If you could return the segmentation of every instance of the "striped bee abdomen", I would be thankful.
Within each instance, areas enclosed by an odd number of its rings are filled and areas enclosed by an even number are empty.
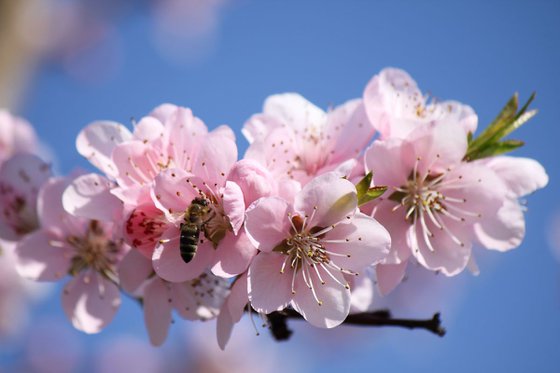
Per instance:
[[[197,249],[200,231],[200,228],[198,224],[194,224],[182,223],[180,226],[180,245],[179,243],[180,253],[182,258],[185,263],[188,263],[192,260],[196,253]]]

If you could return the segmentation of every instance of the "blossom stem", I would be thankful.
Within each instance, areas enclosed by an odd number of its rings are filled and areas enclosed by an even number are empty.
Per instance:
[[[440,313],[435,313],[431,319],[401,319],[393,318],[389,310],[379,310],[377,311],[350,314],[343,323],[347,325],[366,326],[380,327],[383,326],[393,326],[411,329],[423,329],[433,333],[441,337],[445,335],[446,331],[441,324]],[[273,312],[267,315],[270,322],[270,327],[273,337],[278,341],[288,340],[292,333],[287,324],[288,319],[304,320],[302,316],[294,310],[290,309],[284,309],[286,310]]]

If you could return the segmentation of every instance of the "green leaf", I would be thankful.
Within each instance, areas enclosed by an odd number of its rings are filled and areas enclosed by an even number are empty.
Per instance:
[[[492,144],[486,147],[480,151],[476,154],[476,158],[471,158],[468,160],[472,160],[479,159],[504,154],[512,151],[524,145],[524,142],[517,140],[506,140],[501,142]]]
[[[529,106],[535,98],[535,93],[532,94],[524,105],[518,110],[518,94],[515,93],[491,124],[476,138],[472,140],[472,134],[468,135],[469,143],[467,153],[463,159],[470,161],[509,152],[523,145],[523,141],[511,140],[502,141],[503,138],[525,123],[533,117],[537,112],[536,110],[527,111]]]
[[[509,122],[514,118],[518,108],[518,93],[515,93],[506,104],[499,114],[483,132],[476,138],[472,141],[471,146],[475,149],[486,143],[504,128],[507,124]]]
[[[373,176],[372,172],[370,172],[356,184],[356,188],[358,199],[362,198],[360,197],[366,194],[369,189],[370,188]]]
[[[368,189],[365,194],[362,194],[361,197],[358,197],[358,206],[361,206],[373,200],[378,198],[382,195],[384,194],[387,189],[387,186],[375,186]]]

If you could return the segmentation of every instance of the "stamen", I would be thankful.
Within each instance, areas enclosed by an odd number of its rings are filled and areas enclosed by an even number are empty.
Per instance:
[[[304,280],[305,278],[305,272],[307,272],[307,275],[309,279],[310,284],[309,287],[311,290],[314,298],[317,302],[320,307],[323,303],[318,297],[316,293],[315,289],[312,282],[311,273],[310,275],[308,266],[302,266],[305,267],[305,270],[301,270],[304,275]]]
[[[335,228],[337,224],[335,223],[328,227],[323,229],[322,230],[311,235],[311,237],[315,238],[320,236],[330,231]]]
[[[295,295],[296,292],[295,291],[294,284],[295,286],[295,279],[297,271],[296,268],[294,268],[292,278],[291,285],[291,289],[292,295]]]
[[[346,257],[349,258],[351,257],[351,254],[348,254],[338,253],[326,250],[322,250],[330,256]],[[327,242],[326,240],[325,242]]]
[[[452,202],[461,203],[465,203],[468,201],[464,198],[457,198],[446,196],[441,195],[441,198],[445,200],[445,201]]]
[[[309,273],[308,270],[308,264],[307,260],[304,262],[302,262],[302,266],[301,270],[303,278],[304,281],[307,287],[311,289],[312,287],[310,280],[312,279],[308,278]]]
[[[317,208],[319,207],[315,206],[314,205],[313,210],[310,217],[308,221],[311,222],[313,221],[315,215],[317,210],[319,209]],[[304,221],[303,228],[304,230],[306,227],[305,222]]]
[[[453,241],[457,244],[461,246],[464,246],[464,243],[458,239],[444,223],[442,218],[437,217],[439,222],[443,228],[443,229]]]
[[[429,207],[427,207],[426,210],[430,219],[435,226],[439,229],[443,229],[443,228],[435,218],[431,208]],[[435,210],[437,211],[441,210],[440,208],[439,210]]]
[[[325,283],[325,282],[322,278],[320,274],[316,265],[311,264],[310,266],[313,267],[322,285],[326,284]]]
[[[352,271],[347,269],[344,269],[335,264],[336,263],[330,262],[330,265],[341,272],[347,274],[354,275],[358,275],[358,273]]]
[[[432,245],[432,244],[429,238],[434,236],[428,229],[425,222],[423,214],[420,214],[420,219],[422,230],[424,240],[428,248],[431,252],[435,252],[435,250]]]
[[[440,212],[446,216],[456,221],[464,222],[466,218],[458,217],[450,213],[446,208],[443,208],[438,211]]]
[[[420,157],[417,157],[414,165],[413,174],[413,181],[416,185],[417,180],[418,166],[418,165],[421,159]]]
[[[348,289],[349,289],[349,285],[348,284],[344,284],[339,281],[329,270],[327,266],[325,264],[321,263],[321,266],[325,271],[335,282],[344,287]]]
[[[249,303],[247,303],[246,307],[247,309],[248,314],[249,312],[249,317],[255,331],[256,332],[256,336],[259,336],[260,334],[257,328],[253,318],[253,313],[251,307]]]
[[[65,246],[64,242],[52,240],[49,240],[48,242],[49,246],[54,247],[61,248],[65,247]]]
[[[404,205],[402,204],[397,204],[392,208],[392,212],[395,212],[396,211]]]
[[[452,204],[446,204],[446,208],[465,215],[473,217],[481,217],[482,215],[482,214],[469,211],[462,209]]]
[[[288,219],[294,232],[296,233],[300,233],[295,226],[294,222],[293,224],[292,214],[290,213],[288,213]]]
[[[287,262],[290,258],[287,254],[286,257],[282,265],[280,272],[282,274],[284,273],[285,267],[287,263]]]

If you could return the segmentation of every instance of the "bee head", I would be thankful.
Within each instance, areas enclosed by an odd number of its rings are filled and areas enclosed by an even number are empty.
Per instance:
[[[208,206],[209,204],[209,203],[208,199],[200,197],[197,197],[193,199],[192,204],[195,204],[203,206]]]

